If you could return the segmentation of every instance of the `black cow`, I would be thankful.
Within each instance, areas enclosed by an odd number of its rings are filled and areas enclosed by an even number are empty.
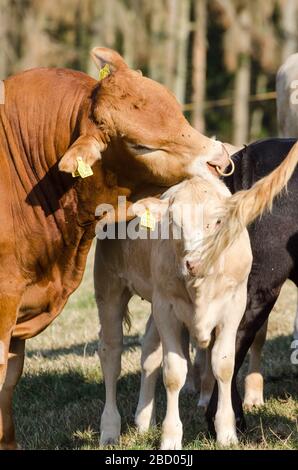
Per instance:
[[[236,380],[238,372],[253,341],[257,332],[268,317],[277,299],[283,284],[287,279],[292,280],[298,288],[298,167],[288,185],[288,189],[275,199],[272,212],[268,213],[249,227],[249,232],[253,255],[253,264],[248,283],[248,298],[246,310],[238,330],[236,345],[236,358],[234,375],[232,387],[232,399],[238,428],[242,430],[245,426],[242,405],[242,401],[238,392]],[[235,166],[235,171],[233,175],[225,178],[226,183],[232,193],[242,189],[248,189],[258,180],[272,171],[282,162],[297,139],[286,139],[272,138],[259,141],[249,145],[232,156]],[[215,386],[206,414],[210,431],[215,432],[213,423],[217,406],[217,386]]]

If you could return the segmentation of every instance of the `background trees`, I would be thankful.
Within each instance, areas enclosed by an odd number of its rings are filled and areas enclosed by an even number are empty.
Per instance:
[[[187,116],[198,129],[235,143],[242,144],[266,135],[276,135],[275,108],[274,100],[267,100],[266,92],[274,90],[275,73],[279,65],[292,53],[298,49],[298,0],[0,0],[0,37],[1,41],[0,70],[1,79],[20,70],[38,66],[65,66],[80,69],[95,75],[96,71],[90,60],[89,51],[95,44],[115,48],[121,52],[130,66],[142,69],[144,73],[167,85],[184,105]]]

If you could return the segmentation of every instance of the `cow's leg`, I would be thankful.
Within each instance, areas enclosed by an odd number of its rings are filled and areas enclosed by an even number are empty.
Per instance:
[[[245,408],[250,409],[255,406],[260,406],[264,404],[263,393],[263,377],[261,373],[261,357],[262,349],[266,340],[268,321],[267,320],[259,330],[256,335],[250,350],[249,366],[248,373],[245,379],[245,393],[244,400],[243,404]]]
[[[139,432],[146,432],[150,426],[155,425],[155,388],[162,360],[162,348],[159,334],[152,315],[149,318],[146,328],[146,332],[143,340],[141,362],[142,368],[141,385],[139,399],[135,417],[135,422]]]
[[[1,284],[0,289],[0,392],[4,383],[7,369],[9,347],[12,333],[14,327],[16,322],[17,314],[20,301],[20,297],[13,294],[11,295],[8,294],[9,288],[11,289],[11,285],[7,286]]]
[[[213,391],[215,380],[213,373],[211,361],[212,348],[212,344],[205,350],[197,350],[196,361],[198,361],[201,365],[200,369],[201,373],[200,382],[201,385],[200,390],[200,395],[198,403],[198,407],[202,407],[202,408],[206,409],[210,400]]]
[[[153,307],[154,318],[161,338],[163,351],[163,377],[167,398],[167,408],[165,418],[163,422],[162,431],[161,450],[181,449],[183,432],[179,412],[179,394],[185,382],[187,373],[187,361],[183,353],[182,340],[182,332],[183,328],[180,322],[178,322],[172,309],[165,301],[158,304],[154,300]]]
[[[101,326],[100,335],[99,355],[105,383],[106,399],[100,425],[101,433],[100,441],[102,445],[114,444],[118,442],[121,430],[121,418],[117,407],[116,396],[117,380],[121,371],[121,358],[123,346],[123,333],[122,322],[130,295],[126,290],[122,291],[113,290],[108,298],[102,301],[97,298],[98,308]]]
[[[4,450],[17,448],[15,438],[12,408],[12,402],[14,389],[22,373],[24,361],[24,353],[25,341],[12,338],[10,344],[8,358],[8,364],[6,376],[0,396],[0,449]]]

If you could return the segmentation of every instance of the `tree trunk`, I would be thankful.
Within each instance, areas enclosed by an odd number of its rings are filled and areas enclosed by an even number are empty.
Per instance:
[[[138,25],[139,27],[138,21],[137,14],[140,14],[139,5],[136,0],[131,0],[128,4],[128,6],[125,11],[125,16],[122,20],[123,24],[123,55],[126,62],[131,68],[134,68],[136,64],[137,41],[140,41],[142,36],[139,30]]]
[[[263,117],[264,117],[264,109],[261,107],[256,107],[252,113],[251,122],[250,137],[251,141],[255,141],[261,137]],[[257,95],[259,93],[265,93],[267,90],[268,77],[264,73],[260,73],[257,79],[256,91]]]
[[[281,25],[283,30],[284,38],[282,49],[282,62],[284,62],[289,56],[297,51],[298,42],[297,41],[297,17],[298,11],[297,4],[297,0],[287,0],[283,2],[281,11],[282,11]]]
[[[114,4],[114,0],[104,0],[100,1],[94,1],[92,4],[92,24],[91,28],[90,49],[91,49],[97,46],[113,47],[115,42],[115,25]],[[87,72],[89,74],[97,77],[97,70],[90,55],[89,58]]]
[[[191,4],[190,0],[179,0],[179,14],[177,32],[177,60],[176,77],[174,89],[174,92],[179,102],[184,104],[186,87],[187,73],[188,60],[187,53],[189,36],[190,28],[190,8]]]
[[[165,26],[165,13],[164,2],[160,0],[151,0],[151,11],[150,34],[150,43],[149,66],[149,74],[151,78],[157,81],[164,83],[165,79],[165,34],[164,30]]]
[[[203,134],[205,130],[204,105],[206,86],[206,72],[207,38],[207,0],[195,0],[194,6],[195,8],[195,27],[193,48],[192,55],[192,62],[193,66],[192,73],[192,84],[193,88],[192,101],[194,105],[194,109],[192,115],[192,125]]]
[[[167,0],[167,14],[168,18],[167,27],[167,36],[165,48],[166,49],[165,62],[165,82],[166,86],[173,90],[174,88],[175,73],[176,67],[176,32],[178,17],[178,4],[177,0]]]
[[[113,48],[115,44],[115,8],[116,6],[114,0],[105,0],[103,6],[101,6],[103,14],[103,20],[102,24],[103,30],[103,38],[105,47]],[[101,2],[96,2],[99,3]]]
[[[7,29],[8,25],[8,0],[0,0],[0,41],[1,45],[0,64],[0,79],[5,79],[9,72],[8,70],[9,64],[8,58],[9,52],[8,33]]]
[[[233,111],[233,123],[234,127],[233,142],[234,146],[242,146],[248,142],[249,116],[249,102],[250,88],[251,66],[250,55],[242,54],[239,59],[239,64],[235,76]]]

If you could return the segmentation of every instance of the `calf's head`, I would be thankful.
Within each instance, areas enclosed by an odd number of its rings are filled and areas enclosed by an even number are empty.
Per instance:
[[[137,213],[142,214],[146,208],[152,213],[156,220],[161,220],[161,225],[169,222],[169,230],[171,250],[175,258],[176,270],[172,272],[172,276],[178,276],[183,282],[192,306],[191,308],[182,309],[179,320],[185,323],[190,332],[197,341],[200,347],[207,347],[209,343],[213,329],[219,325],[222,312],[240,289],[246,296],[246,284],[251,266],[252,258],[248,235],[246,229],[220,255],[217,259],[213,259],[211,263],[206,264],[206,252],[222,223],[228,223],[224,218],[225,208],[230,197],[230,193],[223,183],[210,175],[209,180],[198,176],[188,180],[170,189],[163,195],[163,199],[149,198],[138,202],[134,207]]]
[[[228,164],[227,153],[220,142],[207,138],[191,127],[183,115],[181,107],[171,92],[158,83],[129,68],[120,55],[113,50],[102,48],[95,48],[92,52],[92,56],[99,70],[108,65],[108,75],[95,85],[90,100],[87,121],[82,123],[79,138],[69,149],[60,161],[59,167],[61,171],[72,172],[76,171],[78,155],[91,166],[98,160],[101,160],[103,167],[115,174],[118,184],[123,186],[140,187],[145,183],[163,186],[169,186],[197,173],[196,159],[203,157],[211,165],[224,167]]]
[[[226,199],[230,195],[229,191],[223,183],[216,178],[210,175],[213,184],[204,178],[197,176],[187,180],[167,190],[160,199],[154,198],[147,198],[140,201],[132,207],[137,215],[142,215],[147,209],[157,221],[161,221],[161,236],[169,234],[170,242],[175,255],[178,272],[185,278],[198,277],[201,273],[202,255],[209,237],[213,235],[221,224],[221,217]],[[168,233],[166,229],[168,225]]]

